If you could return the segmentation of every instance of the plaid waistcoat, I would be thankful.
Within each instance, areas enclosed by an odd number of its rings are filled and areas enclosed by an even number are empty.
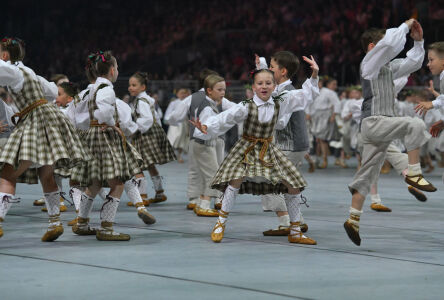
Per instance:
[[[247,136],[259,138],[268,138],[273,136],[274,128],[278,118],[280,107],[280,103],[278,100],[274,100],[275,107],[273,117],[269,122],[265,123],[260,123],[258,118],[259,114],[258,107],[255,102],[251,99],[242,102],[246,105],[247,104],[249,105],[248,110],[248,118],[244,121],[243,130],[243,134]]]
[[[9,89],[9,92],[11,92],[12,97],[19,111],[21,111],[36,101],[44,98],[44,94],[43,89],[40,82],[36,79],[35,79],[22,68],[18,68],[22,71],[24,78],[23,86],[20,91],[16,93]]]
[[[89,101],[88,99],[88,107],[90,119],[92,122],[92,120],[96,120],[97,121],[94,117],[94,111],[98,109],[98,107],[96,103],[96,99],[98,91],[103,88],[107,87],[108,85],[103,83],[102,85],[101,83],[95,92],[93,97],[90,97]],[[119,121],[117,110],[117,105],[118,104],[114,103],[114,119],[116,123],[116,125]]]

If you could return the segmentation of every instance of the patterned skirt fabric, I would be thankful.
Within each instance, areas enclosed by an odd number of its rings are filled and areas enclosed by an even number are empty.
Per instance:
[[[57,175],[67,178],[71,177],[71,169],[67,168],[61,168],[54,170],[54,172]],[[76,129],[77,134],[81,141],[83,145],[86,149],[89,149],[85,142],[85,138],[87,131],[78,129]]]
[[[169,142],[165,133],[163,129],[155,123],[145,134],[136,134],[132,141],[132,143],[138,152],[141,154],[143,161],[142,169],[147,170],[150,165],[155,164],[164,164],[176,160],[174,150]]]
[[[122,137],[114,128],[108,128],[104,131],[99,127],[92,127],[85,133],[84,140],[88,146],[94,158],[82,166],[74,168],[71,173],[71,180],[79,182],[81,186],[89,186],[93,180],[98,180],[103,187],[109,187],[107,180],[117,178],[124,182],[132,178],[133,176],[142,172],[141,168],[142,160],[140,155],[131,144],[126,143],[126,150],[124,150]]]
[[[53,104],[46,104],[36,108],[23,118],[15,128],[8,139],[0,154],[0,159],[1,167],[6,163],[11,165],[17,168],[21,160],[32,161],[35,166],[53,165],[55,170],[62,169],[70,169],[77,165],[84,163],[92,158],[89,149],[84,147],[75,129],[67,118]],[[32,184],[38,184],[38,174],[36,168],[31,168],[26,171],[18,178],[17,182]]]
[[[241,138],[231,150],[222,163],[211,183],[211,188],[224,192],[230,181],[234,179],[245,178],[238,193],[243,194],[261,195],[270,194],[288,193],[288,188],[281,182],[286,181],[292,187],[302,189],[306,186],[306,182],[293,163],[291,163],[288,159],[274,144],[270,143],[263,160],[274,165],[270,168],[262,165],[259,160],[262,143],[257,143],[253,149],[247,155],[247,163],[244,163],[244,154],[247,149],[252,143],[242,138]]]

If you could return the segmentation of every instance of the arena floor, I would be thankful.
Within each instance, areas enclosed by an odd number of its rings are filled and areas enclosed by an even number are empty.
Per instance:
[[[66,225],[64,234],[54,243],[39,242],[46,228],[47,215],[32,205],[32,201],[41,195],[41,186],[18,185],[18,194],[23,200],[11,209],[4,225],[5,236],[0,240],[0,299],[238,299],[442,299],[444,278],[444,220],[442,216],[444,208],[442,174],[444,169],[436,169],[430,178],[440,191],[429,195],[428,202],[420,203],[407,192],[406,186],[394,172],[381,176],[380,193],[384,203],[393,209],[393,213],[378,213],[371,211],[367,200],[361,222],[362,247],[356,247],[347,237],[342,226],[347,215],[350,201],[347,185],[354,173],[354,169],[341,169],[334,167],[308,174],[304,165],[303,171],[310,186],[304,193],[309,200],[310,207],[302,209],[310,230],[306,234],[318,241],[318,246],[307,246],[288,243],[286,237],[263,237],[262,231],[276,227],[277,221],[273,214],[261,212],[260,197],[240,196],[227,224],[225,239],[219,245],[210,241],[210,232],[216,218],[197,217],[191,212],[185,210],[187,173],[186,164],[172,163],[159,168],[166,181],[167,202],[150,206],[149,210],[157,217],[157,224],[145,226],[137,217],[135,209],[126,206],[127,198],[123,196],[116,220],[116,229],[131,234],[131,242],[101,242],[92,237],[75,236]],[[97,223],[99,209],[103,201],[97,199],[91,219]],[[71,206],[68,212],[62,214],[64,223],[74,217],[74,210]]]

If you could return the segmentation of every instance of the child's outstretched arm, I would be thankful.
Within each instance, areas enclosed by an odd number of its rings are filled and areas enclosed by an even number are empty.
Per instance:
[[[259,70],[264,69],[268,69],[268,66],[265,57],[259,57],[259,55],[257,54],[255,54],[255,61],[256,69]]]

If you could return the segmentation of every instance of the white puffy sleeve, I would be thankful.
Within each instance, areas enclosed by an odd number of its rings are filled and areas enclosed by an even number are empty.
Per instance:
[[[7,86],[13,90],[11,91],[18,92],[23,88],[24,79],[23,74],[17,66],[13,65],[10,64],[2,60],[0,60],[0,86]]]
[[[406,76],[408,76],[412,73],[420,69],[422,65],[424,59],[425,51],[423,46],[425,41],[421,41],[415,41],[413,47],[406,53],[406,58],[402,58],[393,60],[390,64],[393,74],[393,80]]]
[[[268,67],[265,57],[260,57],[260,61],[258,65],[256,65],[256,68],[257,70],[268,69]]]
[[[38,79],[38,80],[42,86],[44,94],[45,99],[49,101],[55,101],[55,100],[57,97],[58,93],[58,89],[55,83],[47,81],[46,79],[38,75],[36,75]]]
[[[406,35],[409,31],[407,24],[403,23],[397,28],[392,28],[387,30],[384,37],[376,44],[374,48],[367,53],[364,58],[361,65],[361,74],[363,78],[369,80],[377,78],[381,67],[388,63],[400,53],[404,47],[406,42]]]
[[[222,111],[223,111],[227,110],[236,105],[237,104],[229,100],[224,97],[223,99],[222,97]]]
[[[248,104],[240,103],[223,112],[210,117],[202,124],[207,126],[207,134],[204,134],[198,130],[195,130],[194,137],[204,140],[209,140],[217,137],[227,132],[231,128],[235,125],[241,123],[247,118],[248,114]]]
[[[117,98],[116,99],[117,110],[119,118],[119,123],[120,127],[126,136],[130,136],[136,132],[138,128],[137,125],[132,119],[130,106],[125,102]]]
[[[169,113],[170,114],[165,113],[164,119],[168,124],[173,125],[179,125],[179,123],[183,122],[187,117],[188,112],[191,105],[191,101],[192,97],[191,95],[189,96],[183,100],[178,102],[172,109]]]
[[[302,89],[294,90],[289,91],[283,94],[283,100],[280,105],[279,120],[284,115],[290,113],[301,110],[305,110],[313,101],[313,99],[319,96],[318,78],[315,79],[311,78],[306,80],[302,86]]]
[[[96,100],[96,104],[98,108],[94,112],[94,118],[97,119],[100,124],[106,124],[110,126],[114,126],[115,124],[114,115],[116,102],[116,98],[115,93],[112,87],[108,86],[97,91]]]
[[[167,120],[167,119],[171,114],[174,110],[175,106],[182,100],[176,99],[172,101],[171,101],[168,106],[165,112],[163,120],[166,124],[169,124]]]
[[[152,127],[154,120],[153,114],[152,114],[150,106],[148,103],[142,100],[136,100],[138,101],[137,108],[137,112],[139,116],[136,121],[137,127],[137,128],[141,133],[145,133],[146,132]]]

